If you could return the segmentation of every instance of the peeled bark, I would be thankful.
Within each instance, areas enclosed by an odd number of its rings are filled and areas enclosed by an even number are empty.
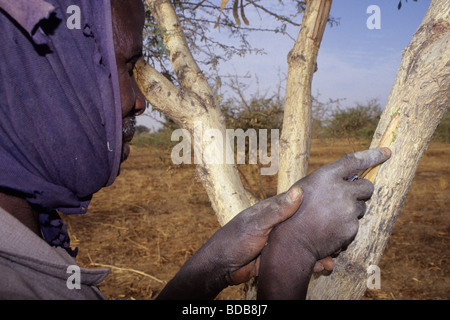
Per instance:
[[[307,175],[310,151],[312,115],[311,109],[312,105],[311,86],[319,49],[331,8],[332,0],[308,1],[302,22],[302,26],[295,44],[288,56],[288,74],[285,99],[285,107],[282,131],[280,141],[280,155],[277,192],[281,193],[286,191],[297,181]]]
[[[435,130],[450,103],[450,0],[433,0],[426,15],[408,47],[404,50],[401,64],[394,85],[371,144],[371,148],[378,146],[384,133],[392,122],[396,121],[392,137],[388,143],[393,156],[381,166],[374,177],[375,190],[368,204],[366,214],[361,220],[358,234],[348,248],[335,259],[335,267],[330,276],[321,276],[312,281],[308,294],[308,299],[360,299],[367,288],[368,270],[371,265],[377,265],[389,238],[421,158],[424,153]]]
[[[170,52],[169,57],[181,88],[174,85],[153,68],[143,61],[139,62],[136,67],[136,79],[147,100],[156,109],[160,111],[179,125],[189,131],[193,142],[195,137],[195,131],[205,133],[212,129],[221,133],[222,137],[226,139],[224,119],[209,84],[192,56],[176,14],[169,0],[147,0],[147,4],[159,26],[164,30],[163,36],[166,47]],[[213,159],[219,154],[224,155],[225,140],[198,137],[195,146],[202,151],[202,158],[197,167],[197,176],[204,186],[220,224],[223,225],[240,212],[248,208],[250,204],[236,168],[229,164],[212,164],[204,159]]]

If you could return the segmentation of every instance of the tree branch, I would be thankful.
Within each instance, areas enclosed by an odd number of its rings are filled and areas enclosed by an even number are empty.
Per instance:
[[[308,1],[299,34],[295,44],[288,57],[288,75],[286,87],[284,121],[280,141],[280,162],[278,177],[278,193],[285,192],[297,181],[307,175],[310,150],[312,115],[311,83],[315,69],[318,52],[330,11],[332,0],[319,0],[315,1]]]
[[[158,25],[166,31],[163,34],[163,39],[166,47],[169,51],[169,58],[176,75],[178,81],[183,89],[197,93],[201,99],[211,105],[215,105],[213,93],[204,75],[198,66],[190,51],[180,23],[175,11],[170,1],[166,0],[146,0],[147,3],[151,10],[153,16]]]
[[[164,30],[163,39],[166,47],[170,52],[169,57],[177,77],[180,88],[174,85],[161,74],[142,60],[136,64],[136,80],[149,103],[183,128],[188,129],[194,143],[194,150],[201,150],[201,163],[197,165],[197,175],[204,186],[221,225],[225,224],[237,214],[249,207],[250,203],[236,169],[233,165],[225,164],[225,153],[226,139],[224,119],[219,107],[215,100],[210,87],[194,59],[188,46],[174,9],[169,0],[146,0],[160,28]],[[213,130],[221,134],[223,139],[205,135]],[[218,155],[223,155],[221,164],[211,160],[218,159]]]
[[[201,106],[202,102],[198,100],[198,96],[188,91],[184,91],[173,84],[167,78],[152,67],[141,58],[136,65],[136,81],[141,85],[141,89],[149,103],[156,109],[172,120],[181,127],[185,128],[192,132],[194,128],[193,121],[204,116],[206,110]]]

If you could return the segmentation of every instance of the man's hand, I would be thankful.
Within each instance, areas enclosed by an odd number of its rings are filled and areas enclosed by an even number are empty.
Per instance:
[[[380,151],[374,159],[367,160],[376,154],[370,150],[370,154],[360,153],[348,156],[336,162],[324,167],[297,183],[287,192],[262,201],[240,213],[211,237],[183,266],[173,279],[169,282],[159,295],[157,299],[212,299],[227,286],[245,282],[258,273],[260,254],[269,239],[270,250],[264,249],[268,261],[276,261],[284,256],[272,252],[277,250],[276,242],[271,235],[285,224],[296,233],[292,239],[295,240],[305,232],[305,241],[295,241],[290,244],[289,237],[283,238],[280,231],[276,235],[282,239],[278,244],[287,243],[290,249],[294,250],[294,256],[308,256],[304,261],[312,264],[305,277],[309,282],[310,271],[319,271],[324,268],[328,270],[332,270],[332,261],[328,256],[338,250],[320,250],[320,254],[310,254],[308,250],[316,241],[309,243],[308,238],[314,238],[316,228],[323,234],[323,221],[327,221],[331,225],[335,224],[340,225],[344,224],[348,219],[341,216],[332,217],[334,208],[346,208],[349,204],[347,199],[356,197],[354,201],[367,199],[371,195],[373,188],[370,182],[353,182],[353,186],[347,186],[342,177],[349,177],[370,166],[380,163],[389,157],[384,156],[380,160]],[[304,211],[302,203],[305,188],[312,194],[308,197],[308,217],[314,216],[314,212],[309,209],[312,205],[319,212],[323,209],[325,213],[322,218],[314,217],[315,222],[309,224],[296,217]],[[359,205],[357,210],[361,215],[365,208]],[[349,242],[349,235],[344,235],[345,242]],[[294,269],[295,262],[287,268]],[[359,154],[363,158],[360,162],[357,158]],[[334,201],[323,203],[322,199]],[[357,194],[361,194],[363,199],[359,199]],[[352,206],[347,210],[355,211]],[[269,281],[263,281],[267,284],[274,283]],[[298,255],[298,251],[303,253]],[[320,192],[329,192],[324,194]]]
[[[301,186],[304,191],[304,199],[298,211],[287,221],[277,226],[270,235],[268,244],[264,249],[261,256],[261,263],[258,282],[258,299],[296,299],[305,298],[308,283],[316,261],[329,256],[346,247],[356,236],[359,226],[358,219],[362,217],[366,208],[365,201],[369,199],[373,192],[373,184],[368,180],[363,179],[352,182],[346,180],[367,168],[380,164],[390,157],[390,149],[385,148],[370,150],[349,154],[335,162],[320,168],[295,184]]]
[[[300,186],[294,186],[287,192],[262,201],[240,213],[214,234],[185,264],[176,276],[170,281],[159,295],[157,299],[212,299],[227,286],[245,282],[257,274],[259,266],[259,256],[266,243],[273,228],[290,217],[298,210],[303,198],[303,193]]]

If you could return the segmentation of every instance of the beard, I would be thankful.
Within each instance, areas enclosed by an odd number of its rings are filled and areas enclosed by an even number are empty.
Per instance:
[[[122,149],[121,162],[125,161],[128,157],[130,152],[130,148],[129,143],[132,139],[134,135],[135,131],[136,121],[135,116],[131,116],[131,117],[124,118],[122,124]]]

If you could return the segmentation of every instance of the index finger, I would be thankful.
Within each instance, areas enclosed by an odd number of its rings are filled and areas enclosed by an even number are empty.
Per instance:
[[[351,177],[356,174],[369,168],[377,166],[385,161],[390,158],[391,152],[389,148],[376,148],[363,151],[348,154],[335,162],[331,165],[334,165],[336,169],[338,175],[343,178],[347,178]]]

